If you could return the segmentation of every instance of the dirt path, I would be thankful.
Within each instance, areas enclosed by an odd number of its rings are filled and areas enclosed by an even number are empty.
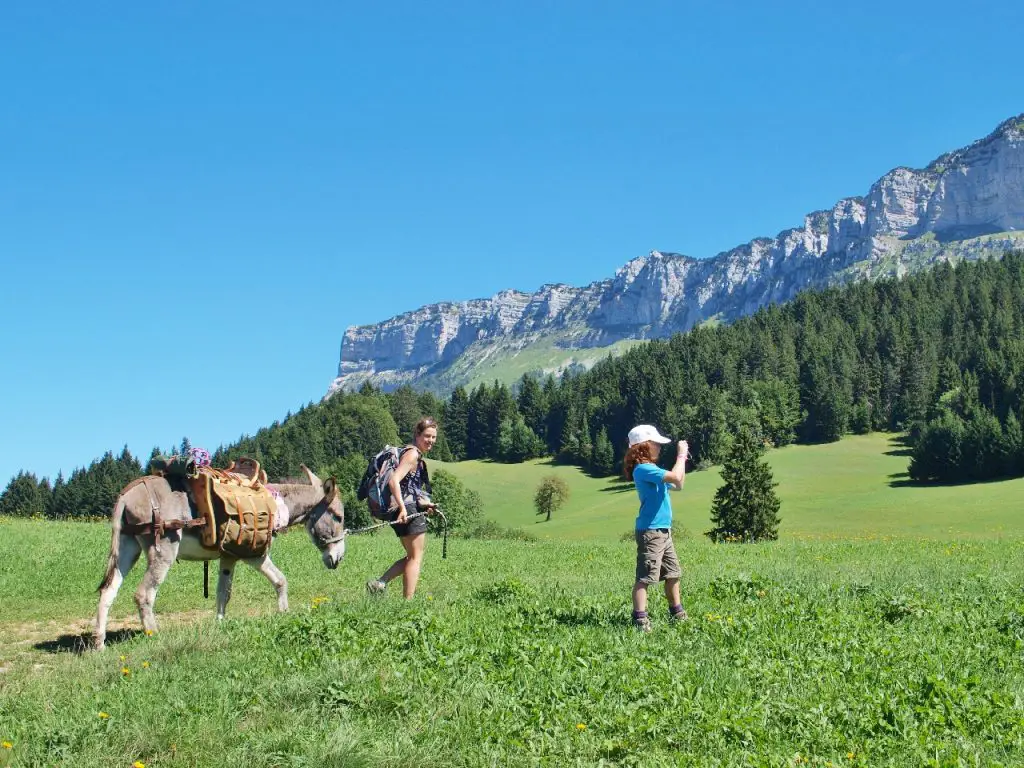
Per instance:
[[[6,673],[16,665],[32,664],[36,668],[43,668],[59,653],[81,653],[90,649],[93,629],[92,618],[67,621],[54,620],[0,623],[0,674]],[[206,608],[174,613],[156,614],[161,629],[207,621],[214,621],[213,609]],[[118,619],[112,618],[108,624],[108,647],[141,634],[141,626],[137,615]],[[256,616],[269,611],[239,609],[234,616]]]

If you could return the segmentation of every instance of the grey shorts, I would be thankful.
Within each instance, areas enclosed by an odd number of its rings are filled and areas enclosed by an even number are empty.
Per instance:
[[[391,526],[397,536],[401,538],[407,536],[422,534],[427,533],[427,515],[421,515],[404,524],[399,524]]]
[[[670,529],[650,529],[635,531],[637,546],[636,581],[646,584],[652,584],[669,579],[681,579],[681,569],[673,543]]]

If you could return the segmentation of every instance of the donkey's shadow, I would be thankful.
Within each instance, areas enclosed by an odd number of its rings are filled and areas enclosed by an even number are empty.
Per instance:
[[[53,640],[42,641],[33,645],[34,649],[50,653],[68,653],[81,654],[92,649],[93,645],[93,635],[91,631],[77,634],[64,634]],[[107,643],[119,643],[127,641],[143,633],[141,629],[120,629],[107,634]]]

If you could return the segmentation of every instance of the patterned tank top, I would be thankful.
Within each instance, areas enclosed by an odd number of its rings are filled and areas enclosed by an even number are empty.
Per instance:
[[[403,499],[410,499],[417,500],[424,497],[429,499],[431,492],[431,486],[425,461],[421,457],[418,461],[415,468],[408,473],[399,483]],[[411,445],[405,447],[402,451],[402,456],[407,451],[415,447]]]

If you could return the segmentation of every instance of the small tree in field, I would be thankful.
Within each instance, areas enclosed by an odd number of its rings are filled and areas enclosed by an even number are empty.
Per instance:
[[[716,527],[706,533],[713,541],[746,541],[775,540],[778,536],[780,502],[774,490],[776,486],[769,466],[761,459],[764,449],[750,430],[743,428],[737,436],[725,462],[721,473],[724,483],[715,494],[712,510],[712,520]]]
[[[569,498],[570,490],[565,480],[555,475],[549,475],[543,478],[536,491],[534,502],[538,515],[546,515],[546,521],[550,521],[552,513],[559,508]]]

